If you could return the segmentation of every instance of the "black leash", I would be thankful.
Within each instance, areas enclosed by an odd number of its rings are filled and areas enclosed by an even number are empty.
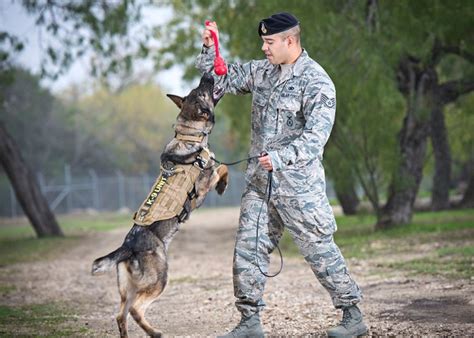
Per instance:
[[[257,156],[253,156],[242,159],[237,161],[231,162],[224,162],[220,161],[215,158],[212,158],[214,161],[220,164],[222,164],[230,166],[235,165],[241,163],[245,161],[249,161],[253,159],[256,159],[262,156],[259,155]]]
[[[273,172],[269,171],[268,173],[266,191],[267,196],[265,200],[262,200],[262,202],[258,216],[257,220],[256,231],[256,237],[255,254],[256,264],[260,272],[265,276],[270,278],[275,277],[280,274],[283,268],[283,259],[281,251],[277,242],[275,245],[278,250],[280,258],[280,267],[278,271],[274,274],[268,274],[264,272],[260,266],[258,259],[258,253],[259,231],[259,224],[260,218],[264,203],[266,202],[268,206],[271,197],[272,183],[272,176]],[[267,155],[262,153],[261,155],[253,156],[242,159],[237,161],[231,162],[223,162],[216,159],[217,158],[211,158],[217,163],[226,165],[230,166],[261,157]]]
[[[268,274],[263,271],[259,263],[258,256],[259,231],[259,224],[260,218],[264,203],[267,202],[267,208],[271,197],[272,181],[272,171],[269,171],[268,174],[266,192],[266,194],[268,190],[268,194],[266,200],[262,200],[262,202],[257,220],[256,231],[255,255],[256,260],[256,264],[259,270],[264,276],[269,277],[275,277],[280,274],[283,268],[283,259],[281,251],[277,242],[275,245],[278,250],[280,258],[280,267],[278,271],[274,274]]]

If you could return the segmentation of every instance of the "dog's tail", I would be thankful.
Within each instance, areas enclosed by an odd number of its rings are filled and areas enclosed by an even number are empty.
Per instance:
[[[93,262],[92,266],[91,275],[100,275],[105,273],[109,271],[122,261],[130,257],[132,254],[131,250],[123,246],[119,247],[119,248],[105,256],[98,258]]]

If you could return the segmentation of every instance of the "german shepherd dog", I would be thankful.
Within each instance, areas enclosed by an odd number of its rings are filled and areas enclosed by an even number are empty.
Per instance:
[[[185,220],[178,217],[157,221],[148,226],[142,226],[134,224],[120,247],[107,255],[94,261],[92,267],[92,275],[98,275],[104,273],[116,267],[119,293],[121,298],[120,310],[116,318],[121,337],[128,337],[127,320],[129,312],[140,327],[149,335],[153,337],[161,337],[161,332],[152,326],[144,317],[147,307],[161,295],[167,283],[168,276],[167,251],[169,244],[179,229],[179,224]],[[212,128],[214,124],[214,108],[221,96],[215,98],[214,87],[214,81],[211,75],[205,74],[201,79],[199,86],[191,91],[189,95],[183,98],[175,95],[167,95],[180,109],[175,128],[177,132],[190,132],[195,133],[204,125],[208,127],[204,137],[201,142],[193,142],[180,140],[175,137],[167,144],[161,157],[162,165],[183,164],[194,164],[202,149],[207,146],[208,138],[207,134]],[[228,181],[228,171],[226,165],[221,165],[215,168],[213,163],[201,171],[195,184],[196,203],[193,207],[188,199],[184,205],[188,215],[195,208],[200,206],[208,192],[215,187],[219,195],[225,191]]]

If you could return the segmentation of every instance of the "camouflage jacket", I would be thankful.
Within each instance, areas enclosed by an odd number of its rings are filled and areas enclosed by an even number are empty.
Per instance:
[[[328,139],[334,123],[336,106],[335,89],[333,82],[323,68],[308,56],[304,49],[289,73],[280,79],[281,70],[279,65],[273,65],[266,60],[255,60],[242,64],[228,64],[228,73],[224,76],[217,76],[212,72],[215,78],[215,90],[223,90],[227,93],[242,95],[249,93],[253,93],[251,121],[251,143],[250,156],[257,155],[264,151],[269,152],[274,170],[272,185],[275,193],[281,196],[307,196],[325,192],[325,176],[321,162],[325,145]],[[267,172],[255,161],[251,161],[247,166],[246,177],[249,188],[264,192],[267,182]],[[196,67],[203,73],[212,71],[215,53],[214,48],[204,48],[196,60]]]

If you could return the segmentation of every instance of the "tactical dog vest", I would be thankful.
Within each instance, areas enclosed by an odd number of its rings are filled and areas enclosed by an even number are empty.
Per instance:
[[[196,161],[192,164],[185,165],[177,164],[170,170],[161,167],[161,172],[154,184],[148,196],[134,215],[134,220],[137,225],[147,226],[157,221],[169,219],[177,216],[181,218],[183,213],[185,203],[188,198],[191,198],[192,209],[195,207],[194,198],[195,183],[202,170],[210,167],[209,162],[212,166],[210,151],[205,147],[198,156]]]

